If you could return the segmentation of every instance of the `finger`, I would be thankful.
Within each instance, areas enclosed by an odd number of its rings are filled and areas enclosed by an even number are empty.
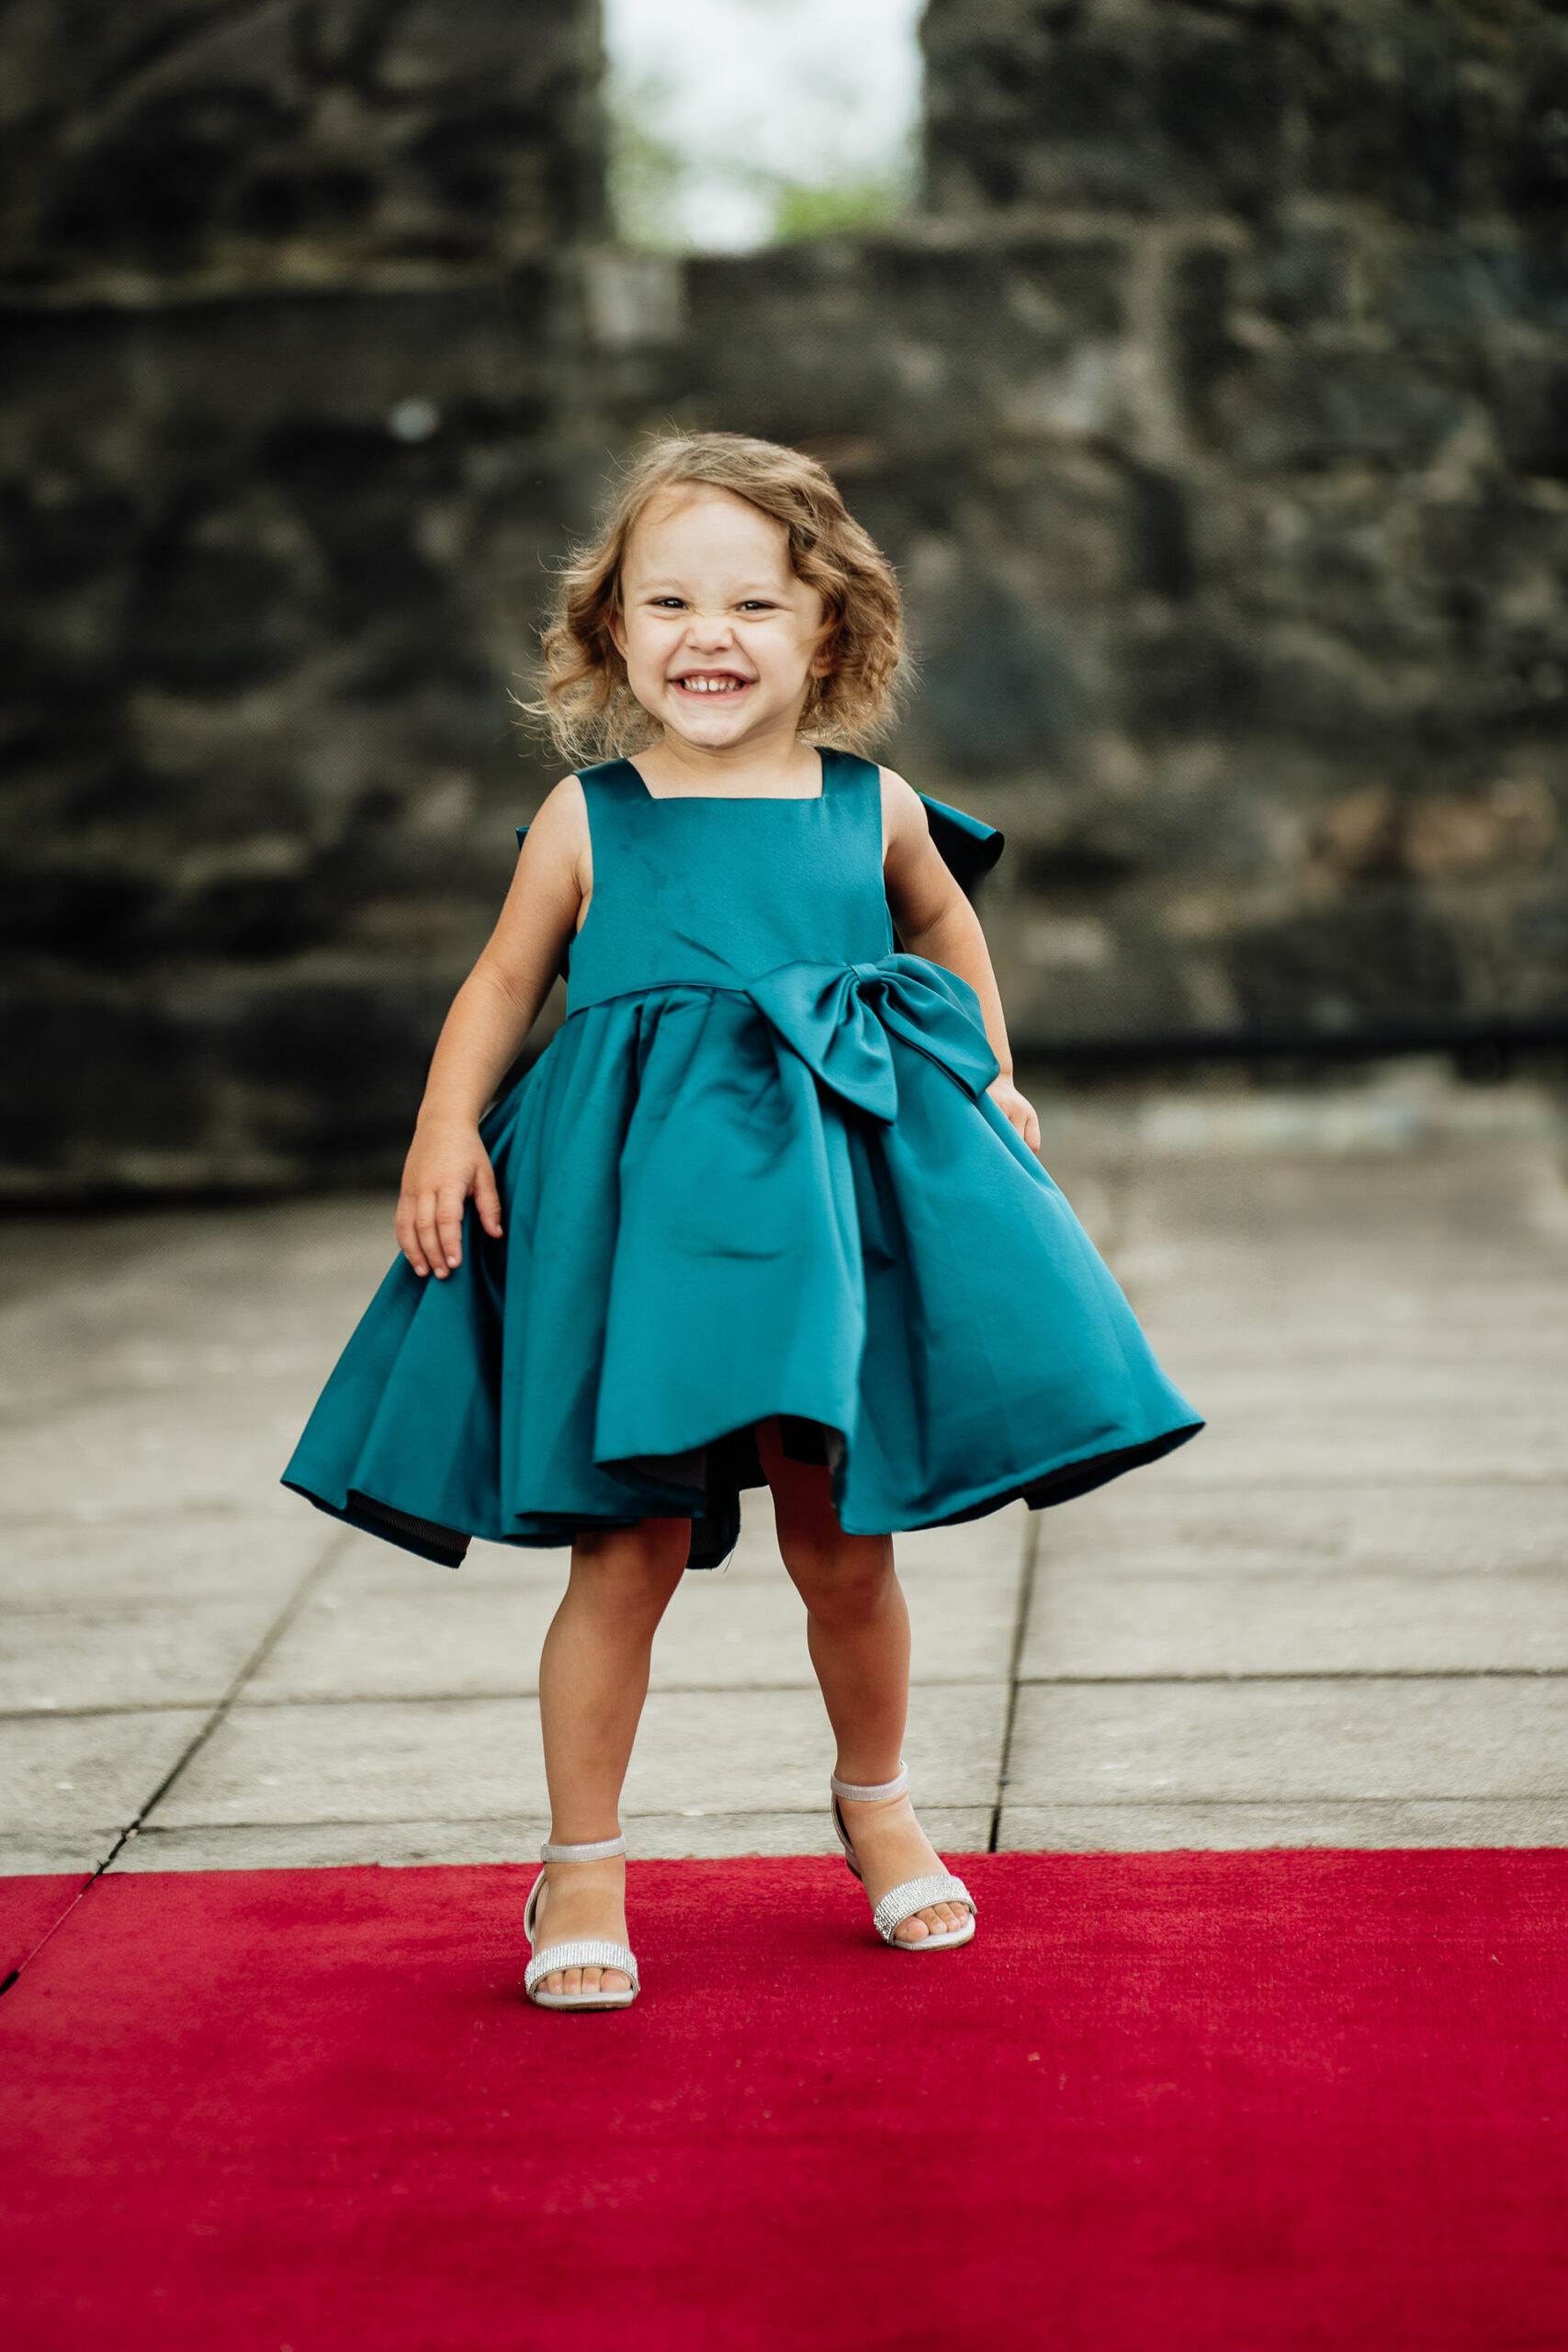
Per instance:
[[[1041,1137],[1041,1129],[1038,1116],[1034,1110],[1031,1107],[1024,1130],[1024,1137],[1031,1149],[1037,1152],[1040,1148]]]
[[[429,1268],[418,1241],[413,1204],[404,1196],[400,1201],[395,1224],[396,1238],[409,1266],[418,1275],[427,1275]]]
[[[476,1172],[474,1190],[475,1208],[484,1231],[493,1238],[501,1238],[503,1230],[498,1188],[490,1164],[487,1159]]]
[[[450,1271],[461,1263],[464,1194],[448,1190],[438,1195],[436,1214],[438,1240],[443,1260]]]
[[[446,1271],[444,1253],[441,1248],[436,1218],[436,1199],[434,1193],[423,1193],[419,1198],[416,1215],[416,1228],[420,1245],[429,1263],[431,1272],[439,1279],[445,1279]]]

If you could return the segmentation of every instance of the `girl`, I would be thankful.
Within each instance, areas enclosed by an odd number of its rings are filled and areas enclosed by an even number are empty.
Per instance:
[[[432,1559],[457,1565],[470,1537],[572,1548],[570,1580],[540,1662],[541,1718],[553,1826],[525,1916],[528,1996],[558,2009],[626,2007],[638,1989],[626,1928],[619,1797],[648,1683],[651,1637],[685,1569],[718,1566],[737,1538],[739,1489],[766,1480],[837,1747],[831,1818],[883,1939],[907,1955],[951,1951],[975,1933],[974,1899],[941,1865],[909,1807],[902,1762],[909,1634],[890,1534],[1077,1494],[1178,1445],[1201,1424],[1160,1372],[1120,1293],[1035,1156],[1039,1123],[1013,1083],[1005,1023],[982,933],[957,878],[993,862],[1001,840],[853,752],[886,721],[903,650],[896,580],[820,466],[786,447],[716,433],[658,441],[631,469],[603,536],[565,574],[561,616],[545,638],[545,711],[568,754],[611,753],[558,782],[526,833],[498,928],[455,1001],[436,1047],[396,1212],[400,1256],[343,1355],[285,1476],[319,1507]],[[568,1018],[525,1079],[481,1118],[567,956]]]

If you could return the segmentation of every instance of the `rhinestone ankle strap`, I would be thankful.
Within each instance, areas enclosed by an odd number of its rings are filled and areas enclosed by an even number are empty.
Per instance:
[[[540,1859],[543,1863],[586,1861],[615,1857],[626,1853],[626,1842],[624,1833],[602,1841],[574,1844],[544,1842],[540,1849]]]
[[[830,1776],[830,1789],[836,1797],[857,1803],[869,1803],[890,1799],[905,1792],[908,1787],[908,1767],[901,1761],[898,1772],[893,1780],[880,1784],[853,1784],[841,1781],[835,1775]]]

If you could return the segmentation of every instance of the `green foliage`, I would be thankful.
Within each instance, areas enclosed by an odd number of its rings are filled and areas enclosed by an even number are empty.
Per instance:
[[[887,224],[908,208],[913,178],[912,156],[899,155],[879,173],[826,182],[800,181],[768,168],[722,133],[715,133],[698,149],[687,149],[660,128],[670,119],[671,85],[659,74],[633,79],[612,74],[606,90],[611,129],[609,176],[615,234],[623,244],[645,250],[680,251],[688,248],[692,198],[705,186],[746,190],[761,209],[767,242],[777,243],[861,232]]]
[[[775,243],[840,234],[851,234],[882,226],[897,218],[908,202],[908,190],[903,179],[885,176],[823,185],[783,184],[776,194],[772,234]]]

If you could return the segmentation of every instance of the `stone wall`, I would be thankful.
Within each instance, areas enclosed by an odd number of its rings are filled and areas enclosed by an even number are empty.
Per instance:
[[[194,8],[130,1],[118,13],[14,6],[0,20],[9,62],[0,478],[9,552],[4,1177],[14,1192],[322,1181],[395,1168],[438,1013],[499,902],[512,835],[550,771],[511,723],[549,560],[589,512],[612,453],[666,418],[759,431],[818,448],[905,572],[922,674],[890,756],[924,786],[998,816],[1014,842],[986,906],[1015,1030],[1025,1041],[1465,1035],[1478,1023],[1568,1023],[1568,15],[1530,0],[1278,0],[1186,7],[1167,0],[933,0],[928,10],[929,206],[897,233],[682,264],[604,244],[595,10],[521,0],[289,0]]]
[[[604,230],[597,8],[546,0],[8,0],[0,18],[6,66],[0,156],[0,282],[16,294],[158,305],[248,289],[442,287],[510,267]]]
[[[941,561],[991,584],[1017,631],[1043,633],[1058,673],[1055,739],[1018,779],[1040,905],[1018,910],[1012,991],[1029,1026],[1247,1024],[1325,1032],[1568,1012],[1568,16],[1561,7],[1454,0],[1289,0],[1289,5],[1019,5],[1017,0],[934,0],[927,14],[930,185],[935,210],[1011,273],[1006,306],[1037,347],[968,439],[979,492],[955,498]],[[1090,256],[1093,299],[1039,295],[1041,252]]]
[[[556,0],[288,0],[247,7],[130,0],[113,12],[63,6],[8,10],[0,476],[7,546],[0,1087],[6,1131],[0,1180],[15,1193],[288,1182],[381,1172],[395,1162],[441,1011],[491,922],[513,853],[511,826],[540,778],[520,763],[510,690],[525,669],[549,561],[593,498],[604,450],[570,440],[581,342],[578,252],[604,238],[597,10]]]
[[[987,904],[1009,1008],[1024,1037],[1452,1033],[1500,1017],[1568,1024],[1568,22],[1561,8],[1299,2],[1295,6],[935,0],[927,12],[930,213],[899,238],[690,266],[686,337],[665,356],[650,404],[822,446],[907,577],[924,684],[891,755],[924,784],[994,813],[1016,844]]]

